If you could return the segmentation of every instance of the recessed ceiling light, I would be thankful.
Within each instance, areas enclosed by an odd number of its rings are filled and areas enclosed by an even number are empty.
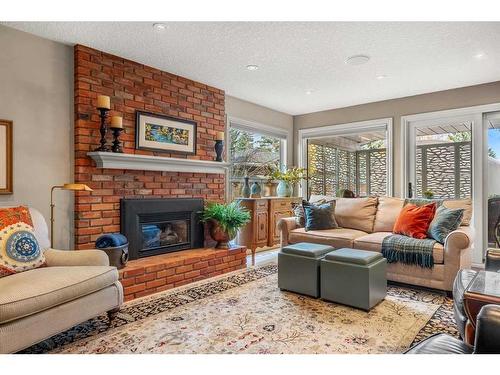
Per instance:
[[[475,58],[479,60],[480,59],[482,59],[486,57],[485,53],[477,53],[475,56]]]
[[[377,80],[383,80],[383,79],[387,78],[387,76],[382,74],[378,75],[376,77]]]
[[[246,69],[250,71],[254,71],[259,69],[259,66],[251,64],[249,65],[248,66],[247,64]]]
[[[346,64],[353,65],[361,65],[367,63],[370,59],[370,57],[369,56],[360,54],[361,55],[355,55],[348,57],[345,61]]]
[[[157,23],[153,24],[153,26],[154,30],[158,32],[162,32],[162,31],[166,30],[167,26],[165,24],[161,23]]]
[[[311,95],[313,92],[313,90],[308,90],[304,93],[307,95]]]

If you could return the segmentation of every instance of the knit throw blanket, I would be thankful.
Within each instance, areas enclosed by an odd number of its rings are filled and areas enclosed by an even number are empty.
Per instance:
[[[424,268],[433,268],[434,264],[433,259],[433,248],[436,242],[434,239],[418,239],[402,235],[396,234],[395,235],[387,236],[382,243],[382,255],[386,258],[388,263],[393,263],[398,262],[410,265],[418,265]],[[419,206],[431,203],[436,203],[438,207],[442,204],[443,200],[437,199],[420,199],[406,199],[404,205],[409,203]]]
[[[397,234],[388,236],[382,241],[382,255],[386,258],[388,263],[393,263],[398,262],[410,265],[418,265],[424,268],[433,268],[434,264],[433,259],[433,248],[436,242],[434,239],[418,239]]]

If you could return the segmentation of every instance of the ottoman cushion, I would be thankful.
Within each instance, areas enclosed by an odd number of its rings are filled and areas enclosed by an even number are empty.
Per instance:
[[[290,244],[282,248],[281,251],[286,254],[290,254],[313,258],[317,259],[322,257],[326,254],[335,250],[332,246],[317,244],[302,242],[303,243]]]
[[[343,248],[327,254],[324,258],[320,260],[320,297],[326,300],[351,306],[368,311],[385,298],[387,285],[386,274],[386,261],[380,253],[355,249]]]
[[[320,270],[320,262],[324,255],[335,250],[330,246],[304,242],[289,245],[282,248],[278,255],[278,285],[281,290],[286,290],[318,298],[320,294],[319,286]]]
[[[379,259],[383,258],[382,254],[377,252],[362,250],[353,249],[347,248],[343,248],[335,251],[331,252],[325,256],[326,260],[336,261],[345,263],[365,265],[370,264]]]

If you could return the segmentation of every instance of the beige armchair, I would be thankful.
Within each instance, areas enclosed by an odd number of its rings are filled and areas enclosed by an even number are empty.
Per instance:
[[[99,250],[66,251],[47,249],[45,253],[47,267],[40,268],[0,278],[0,353],[9,353],[21,350],[94,317],[107,312],[111,315],[117,311],[123,302],[123,289],[118,279],[117,268],[109,266],[109,260],[106,254]],[[35,230],[35,234],[42,248],[48,248],[49,243],[47,226],[43,217],[38,211],[30,208]]]

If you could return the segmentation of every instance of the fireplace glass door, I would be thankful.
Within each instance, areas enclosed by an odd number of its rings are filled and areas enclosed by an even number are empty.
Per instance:
[[[168,251],[168,248],[182,249],[183,248],[190,248],[190,233],[189,233],[191,224],[189,219],[183,220],[172,220],[157,222],[151,222],[141,223],[142,244],[140,251],[142,256],[147,256],[146,252],[154,252],[159,249],[164,249]]]

